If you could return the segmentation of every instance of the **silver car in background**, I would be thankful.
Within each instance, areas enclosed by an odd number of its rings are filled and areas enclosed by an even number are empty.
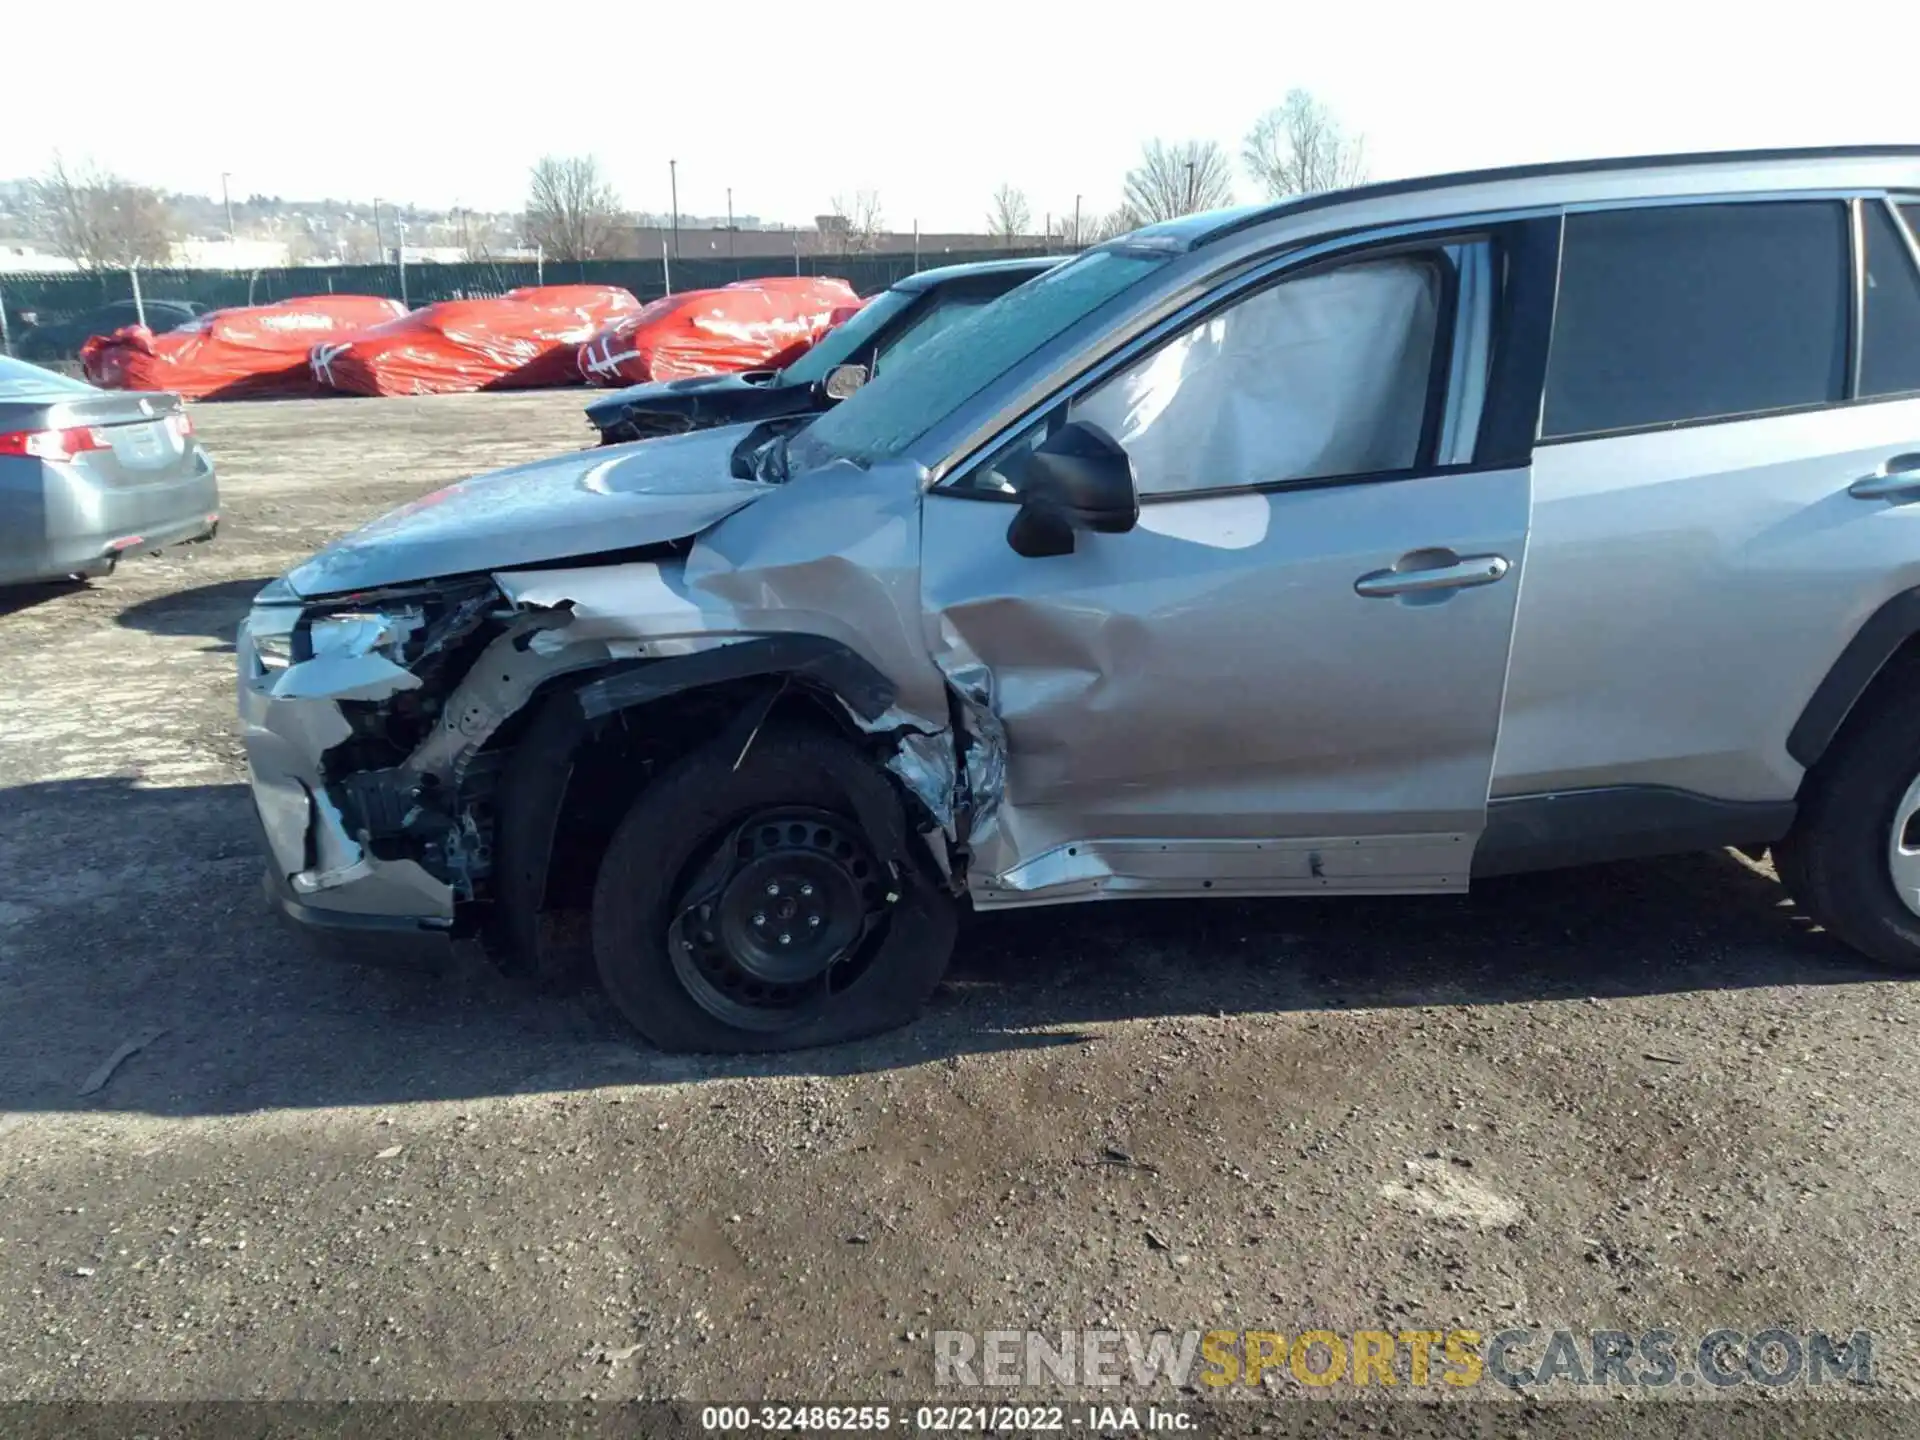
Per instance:
[[[179,396],[110,392],[21,361],[0,357],[0,585],[109,574],[121,560],[182,543],[212,539],[219,525],[219,498],[213,462],[194,437],[192,424]]]
[[[292,915],[338,926],[478,931],[515,967],[555,980],[589,965],[640,1032],[674,1049],[770,1049],[848,1039],[910,1018],[944,970],[959,902],[981,909],[1116,898],[1460,892],[1481,875],[1722,846],[1771,847],[1789,889],[1831,932],[1880,961],[1920,969],[1920,262],[1907,218],[1920,202],[1920,149],[1860,148],[1586,162],[1391,183],[1158,224],[1093,249],[978,312],[790,438],[731,428],[570,455],[454,485],[344,538],[263,592],[239,636],[239,704],[274,889]]]

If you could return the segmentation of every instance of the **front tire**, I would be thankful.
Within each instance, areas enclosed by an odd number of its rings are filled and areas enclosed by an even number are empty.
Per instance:
[[[770,730],[753,740],[742,762],[732,746],[710,745],[682,759],[643,790],[612,837],[600,868],[593,904],[593,949],[602,984],[620,1012],[646,1039],[664,1050],[727,1053],[787,1050],[854,1040],[914,1019],[945,970],[955,934],[954,907],[910,835],[900,798],[885,775],[842,739],[809,729]]]
[[[1799,813],[1790,835],[1772,848],[1780,882],[1816,922],[1860,953],[1882,964],[1905,971],[1920,971],[1920,725],[1913,708],[1920,697],[1920,664],[1904,662],[1907,674],[1886,676],[1805,779]]]

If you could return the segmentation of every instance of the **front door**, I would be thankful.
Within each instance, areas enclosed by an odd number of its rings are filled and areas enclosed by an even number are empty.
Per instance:
[[[1007,742],[1004,793],[973,836],[972,894],[982,907],[1127,893],[1186,894],[1462,890],[1484,817],[1529,522],[1529,410],[1505,392],[1539,382],[1527,347],[1492,333],[1520,274],[1535,272],[1518,228],[1360,252],[1254,284],[1150,338],[1091,385],[929,495],[923,511],[923,594],[928,641],[942,670],[972,686],[984,672]],[[1074,554],[1029,560],[1008,548],[1010,457],[1068,417],[1100,425],[1129,449],[1142,493],[1140,524],[1127,534],[1079,534]]]

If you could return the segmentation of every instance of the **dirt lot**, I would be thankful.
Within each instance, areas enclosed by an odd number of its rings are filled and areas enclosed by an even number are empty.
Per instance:
[[[751,1063],[672,1061],[637,1047],[599,998],[540,999],[463,957],[444,978],[343,966],[268,915],[231,712],[231,631],[257,587],[334,534],[446,479],[583,442],[577,395],[201,406],[200,429],[222,464],[226,521],[217,543],[138,564],[86,590],[31,592],[0,603],[0,1397],[902,1397],[932,1393],[931,1330],[1084,1327],[1367,1328],[1872,1329],[1882,1391],[1915,1395],[1920,991],[1874,973],[1799,922],[1766,870],[1727,853],[1504,882],[1462,900],[1107,905],[975,921],[928,1019],[878,1044]],[[118,1046],[149,1038],[96,1094],[77,1091]]]

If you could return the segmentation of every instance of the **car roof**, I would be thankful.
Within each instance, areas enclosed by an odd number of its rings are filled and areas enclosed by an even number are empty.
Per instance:
[[[97,393],[95,387],[85,382],[11,356],[0,355],[0,402],[29,403],[70,400],[75,393]]]
[[[1671,154],[1578,160],[1457,172],[1363,185],[1268,203],[1203,212],[1145,226],[1111,244],[1152,243],[1173,249],[1194,249],[1255,227],[1351,208],[1361,223],[1384,224],[1469,212],[1540,205],[1706,193],[1762,193],[1777,190],[1880,188],[1920,189],[1920,146],[1867,145]],[[1323,223],[1337,225],[1343,217],[1327,214]]]
[[[1055,267],[1069,257],[1048,255],[1024,257],[959,264],[918,271],[895,282],[891,288],[918,291],[969,278],[1009,273],[1023,275],[1030,278]]]

